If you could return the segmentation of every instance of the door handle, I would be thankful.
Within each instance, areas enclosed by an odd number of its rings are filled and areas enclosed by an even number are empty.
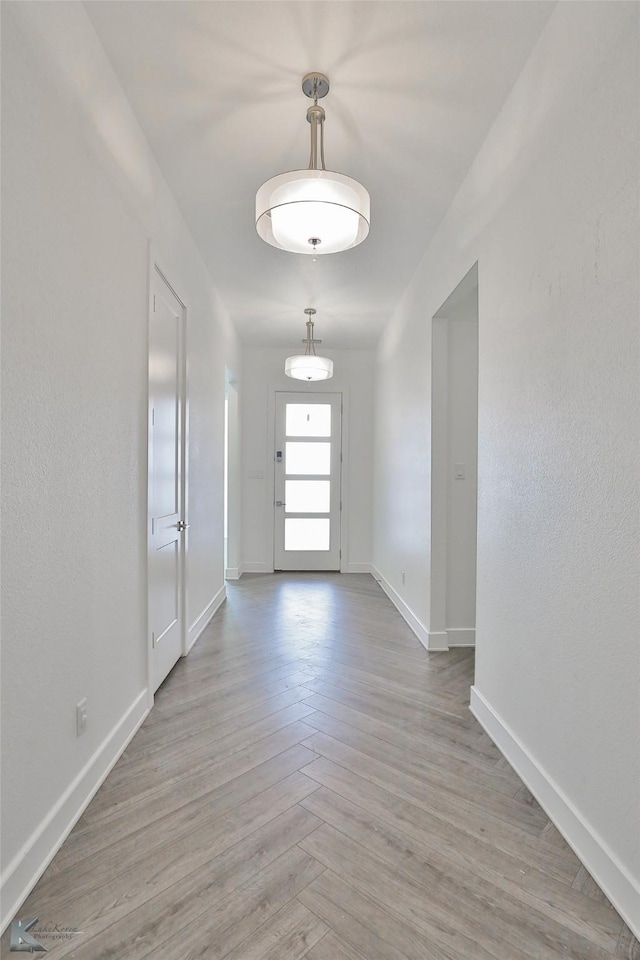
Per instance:
[[[178,531],[183,531],[187,529],[190,525],[186,522],[181,520],[177,522],[177,527]]]
[[[282,501],[279,500],[275,501],[275,506],[280,507],[285,507],[286,505],[287,504]]]

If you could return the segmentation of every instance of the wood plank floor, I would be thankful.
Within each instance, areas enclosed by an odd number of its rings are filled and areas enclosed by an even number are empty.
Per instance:
[[[372,578],[366,575],[281,574],[247,576],[228,588],[229,597],[186,660],[181,660],[157,694],[156,706],[18,914],[40,918],[39,929],[56,924],[82,931],[69,940],[43,941],[50,957],[89,960],[300,960],[640,960],[640,945],[468,711],[474,652],[426,653]]]

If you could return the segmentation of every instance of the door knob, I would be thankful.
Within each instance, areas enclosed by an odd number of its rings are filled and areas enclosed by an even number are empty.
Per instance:
[[[277,500],[276,502],[275,500],[275,505],[278,507],[285,507],[286,505],[283,501]]]
[[[182,531],[187,529],[190,525],[186,522],[181,520],[177,522],[177,527],[178,531]]]

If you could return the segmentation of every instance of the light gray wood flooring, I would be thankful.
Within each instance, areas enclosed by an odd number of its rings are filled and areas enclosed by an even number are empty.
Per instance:
[[[640,948],[613,908],[468,710],[469,688],[473,680],[473,652],[426,653],[372,578],[366,575],[278,574],[249,576],[229,586],[229,597],[186,660],[181,660],[158,693],[154,709],[18,914],[38,917],[40,930],[56,924],[82,931],[69,940],[45,941],[50,957],[89,960],[300,960],[639,960]]]

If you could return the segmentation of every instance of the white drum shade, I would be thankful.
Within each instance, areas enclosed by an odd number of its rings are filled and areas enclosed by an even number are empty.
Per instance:
[[[356,180],[332,171],[310,169],[287,172],[272,178],[262,185],[256,194],[256,228],[260,237],[271,245],[290,252],[305,254],[325,254],[343,251],[361,243],[368,236],[370,216],[370,199],[367,190]]]
[[[301,355],[297,356],[288,357],[285,362],[285,374],[290,377],[298,380],[317,381],[329,379],[333,376],[333,361],[324,357],[313,355]]]

